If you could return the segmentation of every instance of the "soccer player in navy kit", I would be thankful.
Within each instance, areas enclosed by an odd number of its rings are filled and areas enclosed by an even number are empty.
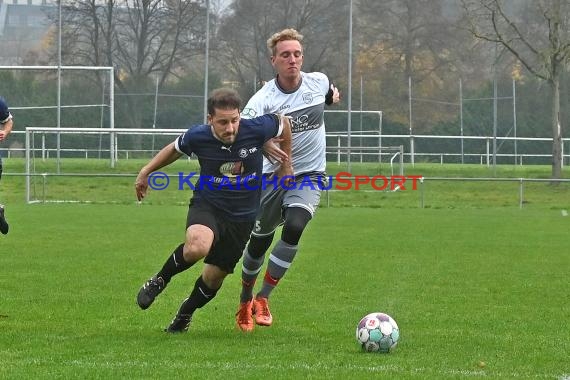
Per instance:
[[[12,131],[13,125],[12,115],[9,111],[8,105],[4,99],[0,96],[0,142],[4,141]],[[9,230],[9,226],[5,218],[5,214],[4,205],[0,204],[0,232],[3,234],[7,234]],[[2,163],[2,158],[0,154],[0,180],[1,178],[3,168]]]
[[[260,199],[263,145],[269,139],[280,136],[284,141],[279,157],[282,163],[275,174],[280,178],[291,175],[290,150],[291,134],[289,120],[285,117],[275,114],[269,114],[251,119],[240,119],[241,101],[236,91],[229,89],[217,89],[208,99],[208,124],[194,126],[160,151],[140,172],[135,182],[136,194],[139,201],[145,197],[151,173],[174,162],[183,155],[195,154],[198,158],[200,166],[199,180],[195,185],[187,216],[185,242],[179,245],[168,258],[160,271],[144,284],[137,297],[137,302],[142,309],[148,308],[157,296],[162,292],[173,276],[187,269],[199,260],[204,259],[204,267],[189,296],[182,304],[177,314],[165,331],[170,332],[183,332],[187,330],[194,312],[212,300],[222,285],[224,278],[233,271],[240,258],[252,230]]]
[[[298,244],[304,230],[319,204],[321,191],[317,182],[325,177],[326,155],[326,142],[324,116],[324,107],[340,100],[338,89],[331,83],[325,74],[318,72],[308,73],[301,71],[303,60],[302,36],[295,29],[285,29],[268,38],[267,45],[271,53],[271,62],[277,74],[276,78],[269,81],[250,99],[242,112],[242,117],[252,117],[272,112],[282,112],[291,118],[292,138],[292,161],[297,188],[268,188],[263,190],[260,211],[256,219],[255,227],[243,257],[242,280],[242,290],[240,296],[240,303],[236,316],[236,322],[241,331],[251,331],[254,327],[253,315],[257,325],[270,326],[273,321],[268,302],[269,295],[290,266],[298,250]],[[270,253],[261,289],[253,297],[253,287],[262,268],[265,254],[272,243],[275,231],[279,225],[283,225],[281,236]],[[270,173],[275,170],[275,164],[265,158],[263,172]],[[264,146],[265,153],[272,157],[273,144],[269,143]],[[313,182],[315,186],[298,186],[307,179]]]

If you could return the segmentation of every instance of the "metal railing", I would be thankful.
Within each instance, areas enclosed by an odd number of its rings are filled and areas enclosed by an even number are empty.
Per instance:
[[[415,146],[416,151],[408,150],[402,154],[406,162],[414,163],[418,157],[438,161],[442,164],[451,161],[464,162],[464,157],[470,157],[475,162],[489,166],[497,157],[516,165],[521,165],[534,158],[533,163],[550,163],[552,156],[552,138],[499,137],[495,139],[501,143],[516,141],[532,143],[534,152],[526,152],[519,147],[518,153],[509,153],[505,147],[503,152],[492,152],[491,147],[495,140],[491,137],[485,136],[383,135],[373,132],[350,134],[350,140],[361,142],[359,147],[349,143],[349,135],[345,133],[327,133],[327,151],[329,161],[333,161],[331,155],[335,155],[337,162],[350,162],[349,158],[359,157],[361,162],[365,159],[369,162],[382,162],[384,157],[391,159],[392,153],[383,149],[384,147]],[[132,155],[146,154],[151,155],[157,152],[150,149],[132,149],[124,143],[120,146],[116,136],[136,134],[140,136],[173,136],[185,131],[180,129],[72,128],[27,127],[25,131],[14,131],[15,134],[26,133],[25,147],[4,148],[9,157],[25,153],[29,157],[47,159],[54,155],[58,157],[63,153],[68,157],[95,158],[106,157],[111,159],[111,167],[118,158],[129,159]],[[78,147],[54,147],[46,143],[45,135],[57,135],[64,134],[109,135],[109,140],[115,140],[107,147],[92,148]],[[451,151],[437,151],[429,141],[453,140],[453,146],[464,140],[476,141],[478,145],[471,148],[470,152],[455,153]],[[562,139],[562,149],[563,165],[570,163],[570,149],[570,138]],[[29,139],[29,134],[41,136],[39,146]],[[418,141],[424,141],[424,152],[417,149]],[[449,149],[449,145],[439,144]]]
[[[422,177],[417,180],[419,196],[419,208],[425,208],[424,185],[425,182],[501,182],[514,182],[518,183],[518,204],[520,209],[523,208],[525,201],[525,183],[566,183],[570,184],[570,179],[550,179],[528,178],[476,178],[454,177]],[[330,208],[330,193],[339,192],[343,190],[328,189],[330,190],[326,190],[326,206]],[[348,180],[355,181],[357,177],[343,177],[344,180]],[[366,192],[382,192],[378,190],[360,190]],[[399,188],[392,190],[383,190],[384,192],[388,191],[395,192],[399,190]]]

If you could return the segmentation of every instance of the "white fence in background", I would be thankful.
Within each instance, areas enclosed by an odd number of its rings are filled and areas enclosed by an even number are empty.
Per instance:
[[[387,148],[403,147],[402,155],[404,162],[411,163],[422,161],[445,163],[460,162],[476,163],[489,166],[493,161],[493,157],[502,159],[500,164],[551,164],[552,138],[498,137],[494,141],[493,137],[485,136],[385,135],[367,132],[350,134],[350,141],[348,133],[327,133],[327,161],[340,163],[349,162],[389,162],[395,153]],[[5,146],[5,156],[26,156],[38,159],[48,159],[57,157],[90,158],[109,158],[112,166],[115,160],[144,156],[149,157],[156,153],[156,149],[135,149],[129,142],[118,140],[119,136],[137,135],[141,138],[152,138],[154,147],[154,138],[173,138],[186,130],[180,129],[74,128],[27,127],[25,131],[13,131],[13,134],[26,134],[25,146]],[[76,141],[73,146],[50,144],[46,138],[60,135],[76,135],[105,137],[109,141],[96,147],[88,148]],[[474,146],[462,153],[439,150],[437,145],[446,140],[451,140],[453,146],[459,146],[468,140]],[[515,140],[520,146],[523,142],[532,148],[533,153],[524,153],[524,149],[519,148],[517,154],[508,152],[507,147],[501,148],[504,144],[514,144]],[[565,138],[562,145],[563,165],[570,164],[570,139]],[[491,148],[496,144],[500,147],[495,154]],[[412,146],[416,147],[413,152],[408,149]],[[157,149],[163,147],[158,144]]]

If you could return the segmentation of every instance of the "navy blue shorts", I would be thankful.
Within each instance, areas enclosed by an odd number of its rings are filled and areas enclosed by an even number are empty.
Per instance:
[[[227,215],[209,204],[203,201],[196,203],[191,199],[187,216],[186,228],[195,224],[205,225],[213,231],[214,235],[214,241],[209,253],[205,258],[204,262],[218,267],[228,273],[233,273],[235,267],[242,255],[254,225],[254,221],[236,221],[229,219]]]

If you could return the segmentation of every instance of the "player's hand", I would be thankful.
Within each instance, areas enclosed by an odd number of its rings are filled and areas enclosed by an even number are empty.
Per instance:
[[[291,186],[293,184],[294,180],[294,173],[293,168],[289,160],[283,162],[282,163],[278,169],[273,173],[277,177],[280,182],[282,178],[285,178],[283,184],[287,186]]]
[[[140,202],[146,195],[148,187],[148,175],[141,173],[140,172],[136,179],[135,184],[135,190],[138,201]]]
[[[283,140],[280,138],[272,138],[266,142],[263,146],[263,154],[272,164],[276,162],[282,163],[289,160],[288,154],[281,150],[278,144]]]
[[[6,131],[0,130],[0,141],[6,140],[4,139],[7,137],[7,133],[5,132]]]
[[[332,101],[333,99],[333,104],[335,104],[339,102],[340,100],[340,93],[337,87],[335,87],[332,83],[330,87],[333,92]]]

